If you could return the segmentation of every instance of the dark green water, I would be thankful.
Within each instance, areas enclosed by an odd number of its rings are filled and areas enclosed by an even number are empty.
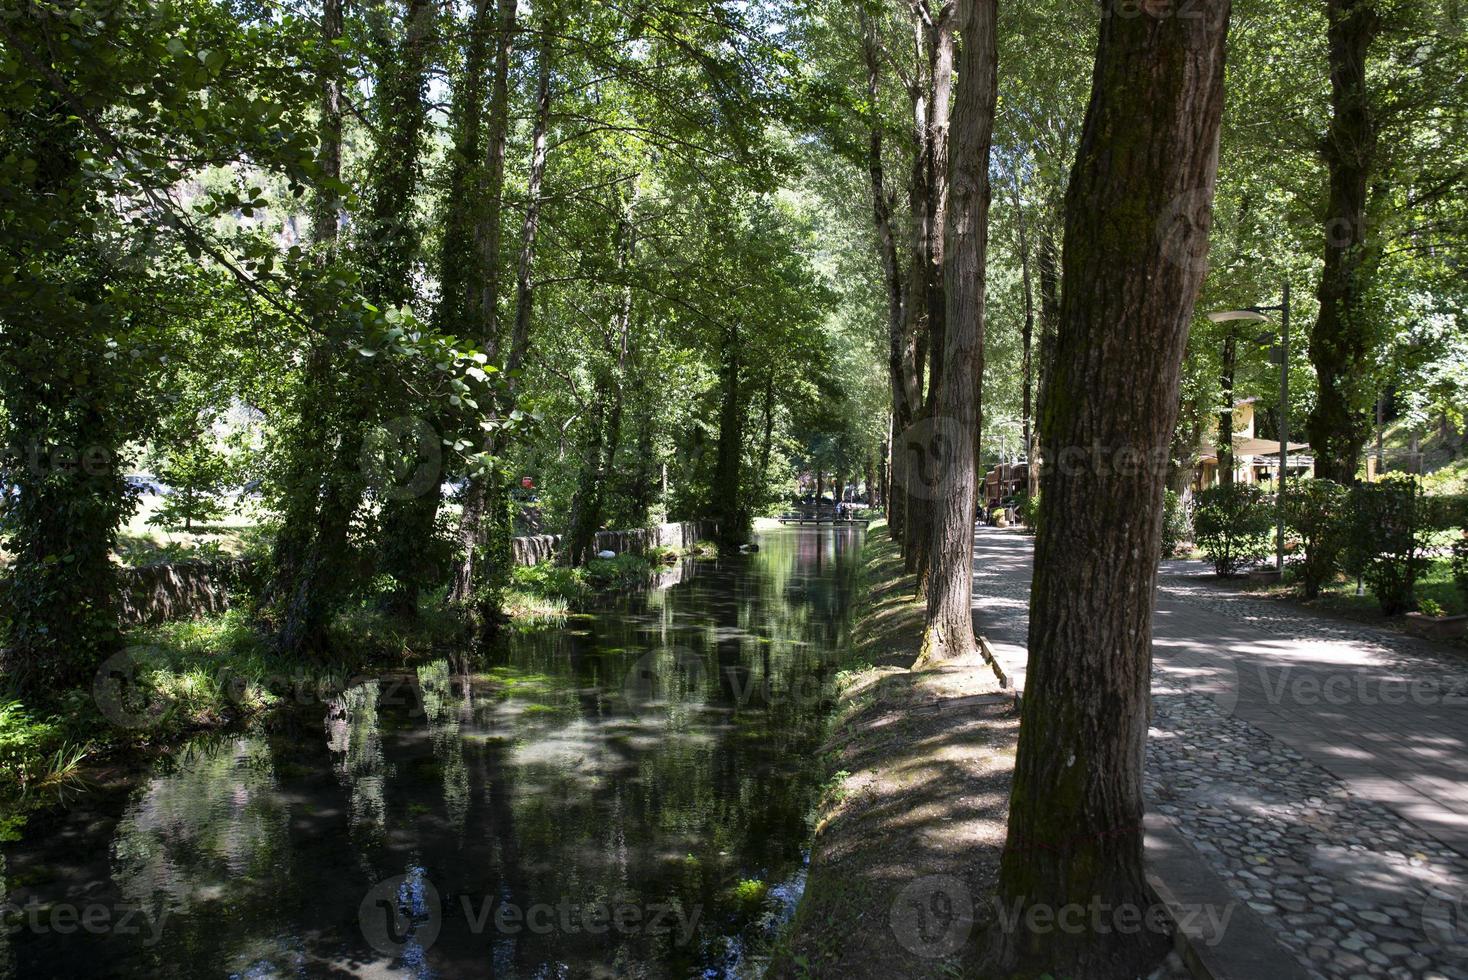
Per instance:
[[[20,977],[375,976],[548,978],[758,976],[763,944],[793,908],[803,882],[803,853],[821,776],[817,754],[848,623],[860,538],[858,531],[795,529],[765,533],[754,556],[684,563],[678,585],[620,597],[564,630],[510,638],[501,650],[471,664],[443,659],[404,673],[368,679],[336,697],[277,715],[267,731],[202,741],[127,786],[90,794],[32,821],[24,840],[4,846],[0,972]]]

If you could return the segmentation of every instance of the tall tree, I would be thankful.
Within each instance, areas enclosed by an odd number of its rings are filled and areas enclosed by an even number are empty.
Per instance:
[[[934,504],[925,632],[919,662],[931,662],[964,656],[975,649],[972,608],[973,532],[976,510],[983,360],[988,214],[990,201],[989,160],[997,96],[997,0],[958,0],[956,23],[962,42],[962,56],[951,138],[951,192],[946,221],[948,273],[945,278],[946,304],[943,357],[935,359],[934,415],[948,422]]]
[[[1370,429],[1369,410],[1377,389],[1374,375],[1377,327],[1368,304],[1374,273],[1380,262],[1381,240],[1370,219],[1370,183],[1377,174],[1379,126],[1369,86],[1368,57],[1382,26],[1378,0],[1327,0],[1329,61],[1332,112],[1329,130],[1320,147],[1329,173],[1329,195],[1324,224],[1324,265],[1317,293],[1320,310],[1310,334],[1309,352],[1318,377],[1319,393],[1307,425],[1319,477],[1346,484],[1354,481]]]
[[[482,169],[476,172],[480,179],[469,199],[475,209],[474,252],[477,269],[464,283],[474,291],[464,301],[476,338],[497,362],[501,340],[499,322],[500,248],[504,190],[504,163],[509,124],[509,71],[517,25],[517,0],[501,0]],[[503,536],[504,472],[495,452],[498,448],[494,424],[481,438],[482,451],[474,463],[465,490],[458,534],[459,551],[450,592],[451,602],[468,609],[491,597],[480,590],[476,567],[487,539],[486,521]],[[487,0],[482,0],[476,16],[487,16]]]
[[[1135,17],[1103,19],[1089,104],[1067,196],[1062,307],[1051,392],[1042,423],[1051,464],[1044,472],[1029,634],[1030,665],[999,884],[1006,910],[1073,905],[1145,908],[1150,902],[1143,874],[1143,754],[1148,722],[1152,615],[1167,452],[1177,411],[1179,374],[1193,308],[1204,270],[1191,256],[1206,252],[1207,216],[1216,180],[1229,0],[1206,0],[1184,18],[1170,5],[1147,6]],[[1046,933],[999,927],[990,937],[988,973],[1005,975],[1120,976],[1149,971],[1161,954],[1161,937],[1103,927]]]

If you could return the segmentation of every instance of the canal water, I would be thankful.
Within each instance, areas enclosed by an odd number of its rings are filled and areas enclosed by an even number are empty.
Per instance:
[[[860,531],[789,529],[762,533],[756,554],[682,564],[658,588],[617,596],[560,630],[507,637],[501,648],[469,663],[452,657],[357,683],[336,695],[274,715],[266,731],[200,740],[130,783],[89,793],[31,821],[22,840],[4,844],[0,891],[10,928],[0,930],[0,973],[21,977],[376,976],[544,978],[757,976],[766,946],[799,898],[810,818],[822,781],[819,751],[848,628]]]

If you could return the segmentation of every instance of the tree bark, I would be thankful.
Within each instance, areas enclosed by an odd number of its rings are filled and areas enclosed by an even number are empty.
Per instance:
[[[1237,337],[1231,329],[1225,336],[1222,350],[1220,382],[1223,405],[1220,409],[1218,417],[1217,451],[1218,481],[1220,486],[1232,486],[1235,481],[1235,455],[1233,449],[1235,376],[1237,353]]]
[[[1187,19],[1165,5],[1155,14],[1102,19],[1092,93],[1067,197],[1062,309],[1054,376],[1043,422],[1046,445],[1055,458],[1044,474],[1030,618],[1028,675],[999,891],[1006,913],[1041,908],[1055,915],[1068,906],[1146,909],[1152,903],[1143,876],[1143,754],[1148,722],[1152,619],[1167,451],[1178,409],[1179,378],[1193,306],[1204,272],[1193,256],[1206,253],[1208,219],[1216,180],[1229,0],[1204,0]],[[983,975],[1131,976],[1150,972],[1168,945],[1163,935],[1092,927],[1089,912],[1078,930],[994,928]]]
[[[731,323],[724,328],[719,371],[721,396],[720,423],[713,488],[714,495],[711,510],[718,524],[718,539],[721,545],[741,544],[746,534],[746,516],[741,506],[740,477],[742,454],[742,424],[744,415],[741,388],[741,360],[739,354],[739,333],[736,326]]]
[[[1024,308],[1024,317],[1022,327],[1022,436],[1027,463],[1026,495],[1033,498],[1038,491],[1039,468],[1037,446],[1033,422],[1034,402],[1033,338],[1035,322],[1034,296],[1031,269],[1031,254],[1026,226],[1019,170],[1017,165],[1014,177],[1014,204],[1021,269],[1021,280]]]
[[[872,116],[868,149],[868,167],[878,248],[887,296],[888,330],[888,362],[892,411],[888,450],[886,509],[889,534],[895,542],[904,540],[906,500],[900,436],[911,422],[910,384],[906,367],[907,334],[905,329],[907,292],[897,253],[895,233],[892,224],[892,202],[886,189],[883,159],[884,136],[880,115],[881,58],[874,27],[863,7],[859,14],[862,29],[868,100]]]
[[[631,283],[625,281],[636,251],[636,216],[639,193],[639,177],[635,176],[618,225],[615,249],[618,274],[624,280],[613,323],[607,355],[608,362],[593,387],[593,397],[596,402],[592,420],[591,443],[584,458],[569,516],[563,558],[567,564],[580,565],[594,557],[595,536],[602,523],[606,487],[611,478],[620,443],[625,392],[626,365],[630,350],[633,298]]]
[[[385,77],[378,84],[378,137],[370,166],[371,182],[363,223],[367,239],[363,250],[364,284],[368,297],[381,309],[401,306],[412,298],[411,274],[420,239],[411,215],[411,202],[420,177],[421,145],[427,110],[424,98],[429,54],[434,38],[436,12],[429,0],[408,0],[404,38]],[[395,581],[387,607],[402,617],[415,616],[420,588],[433,584],[435,570],[427,559],[424,544],[431,536],[441,492],[441,474],[435,472],[427,487],[409,497],[392,496],[382,505],[381,566]],[[421,411],[423,407],[408,402],[400,407],[406,414]],[[436,440],[440,440],[438,420],[426,420]]]
[[[936,16],[929,14],[925,0],[914,0],[913,7],[918,10],[928,53],[931,92],[926,100],[927,113],[925,194],[928,213],[923,229],[923,261],[929,384],[921,416],[931,421],[924,431],[928,434],[922,456],[923,465],[941,473],[942,462],[928,459],[936,444],[938,427],[947,428],[950,421],[941,417],[937,404],[938,379],[943,377],[947,319],[944,276],[946,223],[949,200],[949,147],[954,57],[953,4],[945,4]],[[908,564],[917,572],[916,595],[926,598],[931,567],[929,556],[937,514],[942,505],[933,486],[917,503]]]
[[[946,445],[936,496],[929,561],[925,634],[918,661],[921,665],[967,656],[976,648],[972,608],[973,546],[978,474],[976,465],[981,419],[988,216],[991,193],[988,173],[997,94],[997,0],[958,0],[958,28],[962,32],[963,60],[953,118],[950,205],[947,212],[946,323],[942,374],[933,377],[936,416],[945,420],[953,444]]]
[[[276,648],[286,655],[298,655],[320,643],[341,576],[333,576],[334,543],[345,541],[345,526],[352,516],[341,500],[354,489],[352,474],[343,470],[343,435],[336,424],[343,401],[337,398],[340,366],[325,313],[318,314],[316,336],[307,353],[296,412],[300,427],[284,482],[288,492],[280,529],[273,547],[273,572],[265,601],[277,610]],[[323,188],[340,180],[342,135],[341,74],[338,65],[329,64],[319,80],[321,94],[317,158]],[[312,202],[312,235],[316,266],[325,268],[336,256],[340,202],[333,190],[318,190]],[[321,20],[322,49],[332,52],[343,33],[343,0],[323,0]]]
[[[1324,223],[1325,239],[1324,264],[1317,293],[1320,311],[1310,335],[1309,354],[1318,376],[1318,399],[1306,423],[1319,477],[1345,484],[1353,483],[1370,430],[1369,411],[1375,388],[1372,365],[1374,327],[1366,305],[1380,256],[1380,244],[1369,235],[1368,195],[1370,181],[1375,171],[1379,125],[1373,114],[1367,78],[1367,55],[1382,26],[1377,0],[1327,0],[1332,119],[1321,149],[1329,174],[1329,201]]]

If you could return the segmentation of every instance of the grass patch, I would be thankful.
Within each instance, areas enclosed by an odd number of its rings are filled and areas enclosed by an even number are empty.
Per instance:
[[[655,548],[642,555],[624,553],[613,558],[594,558],[583,567],[569,567],[549,561],[532,566],[520,566],[513,569],[503,608],[516,629],[556,628],[563,626],[568,617],[584,607],[601,593],[645,586],[656,569],[675,563],[680,557],[701,557],[716,554],[718,549],[710,542],[700,541],[685,549]]]

